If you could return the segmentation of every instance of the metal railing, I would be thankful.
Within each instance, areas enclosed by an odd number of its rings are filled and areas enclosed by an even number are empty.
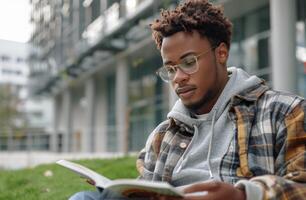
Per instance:
[[[8,131],[1,131],[0,129],[0,151],[26,151],[31,150],[46,151],[50,150],[50,135],[43,130],[41,129],[28,129],[19,131],[21,130],[16,131],[12,130]]]

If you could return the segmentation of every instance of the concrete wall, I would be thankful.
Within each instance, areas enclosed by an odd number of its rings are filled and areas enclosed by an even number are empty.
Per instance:
[[[0,152],[0,169],[20,169],[25,168],[34,167],[41,164],[49,164],[54,163],[58,160],[63,159],[75,160],[80,159],[90,159],[101,158],[99,159],[107,158],[111,158],[120,157],[123,155],[120,153],[63,153],[41,152]],[[136,155],[134,154],[136,153],[132,154],[130,155]]]

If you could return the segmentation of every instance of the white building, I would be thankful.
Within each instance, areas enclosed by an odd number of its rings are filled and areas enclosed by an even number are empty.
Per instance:
[[[28,46],[27,44],[16,42],[4,40],[0,40],[0,84],[6,84],[10,85],[15,86],[18,91],[17,92],[20,98],[24,99],[27,95],[26,85],[27,85],[29,70],[26,59],[27,58]]]
[[[19,114],[16,119],[13,120],[16,127],[26,126],[28,130],[23,133],[21,138],[19,136],[20,141],[15,141],[14,134],[12,134],[10,139],[1,138],[3,142],[11,140],[16,144],[9,148],[8,143],[1,142],[0,149],[21,150],[26,148],[23,143],[28,136],[27,134],[31,135],[32,139],[40,140],[41,136],[36,134],[42,134],[46,135],[45,130],[50,129],[52,114],[51,110],[52,106],[51,101],[43,98],[35,99],[29,98],[28,92],[29,72],[29,68],[27,60],[29,49],[29,44],[4,40],[0,40],[0,85],[7,86],[10,90],[10,95],[12,95],[16,101],[16,107]],[[40,141],[36,141],[37,145],[41,147]],[[34,136],[34,131],[37,136]],[[49,146],[45,144],[42,146]]]

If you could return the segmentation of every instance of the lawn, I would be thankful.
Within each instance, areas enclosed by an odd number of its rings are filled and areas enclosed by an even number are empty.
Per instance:
[[[41,165],[34,168],[12,171],[4,170],[0,170],[0,200],[14,200],[18,199],[27,200],[66,200],[69,196],[78,191],[87,190],[95,190],[95,188],[87,183],[76,174],[67,169],[56,164],[51,164],[47,165]],[[133,178],[137,177],[137,172],[135,168],[135,157],[124,157],[126,158],[109,159],[101,160],[103,159],[81,160],[75,161],[90,168],[102,174],[111,179],[124,178]]]

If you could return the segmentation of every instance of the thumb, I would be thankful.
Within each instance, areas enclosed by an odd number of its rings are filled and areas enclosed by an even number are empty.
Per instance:
[[[203,182],[192,184],[183,188],[183,192],[186,193],[192,193],[201,191],[205,191],[214,190],[218,188],[220,184],[218,183],[220,182],[213,181],[209,181],[207,182]]]
[[[95,182],[94,181],[90,179],[86,179],[86,182],[94,186],[95,186]]]

